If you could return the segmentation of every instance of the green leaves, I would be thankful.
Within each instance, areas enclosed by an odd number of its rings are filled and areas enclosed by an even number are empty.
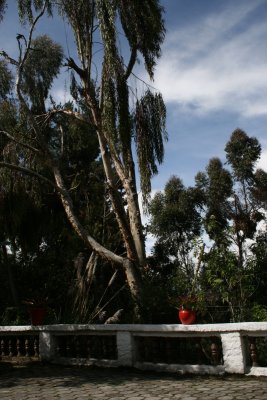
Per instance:
[[[139,168],[144,205],[146,206],[151,189],[151,177],[158,172],[157,165],[163,162],[164,152],[163,142],[167,139],[167,133],[165,129],[166,113],[166,109],[161,94],[158,93],[154,94],[149,90],[147,90],[144,96],[136,102],[136,107],[134,119],[135,123],[135,140],[136,144]]]
[[[63,51],[61,46],[50,39],[47,35],[37,37],[35,40],[33,40],[29,56],[25,63],[25,68],[23,78],[23,92],[28,95],[32,103],[33,108],[35,112],[45,112],[44,101],[47,99],[49,91],[55,78],[59,72],[63,57]]]
[[[3,18],[4,12],[5,12],[6,4],[6,0],[0,0],[0,23]]]
[[[172,176],[165,186],[164,193],[158,192],[149,204],[149,210],[151,217],[149,228],[150,232],[154,234],[159,242],[163,242],[167,253],[172,256],[179,258],[179,252],[182,246],[186,247],[187,251],[194,245],[193,240],[196,237],[200,234],[200,223],[201,221],[198,209],[197,197],[195,197],[195,192],[193,188],[185,188],[179,178]],[[190,246],[190,241],[192,242]]]
[[[249,137],[245,132],[240,129],[236,129],[232,134],[230,139],[225,148],[227,161],[231,166],[233,170],[235,178],[240,181],[244,181],[252,178],[255,165],[260,156],[261,151],[261,147],[257,139],[253,137]]]
[[[129,42],[131,49],[136,49],[143,55],[147,71],[151,79],[153,78],[153,73],[157,58],[159,58],[161,53],[161,45],[164,39],[165,33],[164,22],[162,16],[163,9],[158,0],[149,0],[145,1],[141,0],[116,0],[121,20],[122,27]]]
[[[11,90],[13,83],[12,75],[10,71],[7,66],[7,64],[5,61],[1,60],[0,61],[0,100],[6,99],[7,96]]]
[[[28,20],[31,24],[33,21],[34,15],[34,11],[38,12],[39,11],[44,7],[45,1],[43,0],[17,0],[18,6],[18,11],[20,19],[25,24]],[[51,3],[53,3],[49,0],[46,0],[46,4],[47,10],[49,15],[51,15]]]

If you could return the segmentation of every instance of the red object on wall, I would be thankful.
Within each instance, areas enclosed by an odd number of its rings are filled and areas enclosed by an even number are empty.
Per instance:
[[[46,313],[46,309],[41,307],[33,307],[35,308],[30,308],[29,311],[31,319],[31,324],[34,325],[43,325]]]
[[[179,310],[179,318],[182,324],[189,325],[194,323],[196,319],[196,312],[191,310]]]

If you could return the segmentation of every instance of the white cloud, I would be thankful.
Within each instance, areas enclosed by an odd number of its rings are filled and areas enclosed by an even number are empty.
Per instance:
[[[257,165],[257,168],[263,169],[263,170],[267,171],[267,149],[262,152],[261,157]]]
[[[58,104],[61,103],[61,104],[65,104],[66,102],[70,102],[74,101],[72,96],[71,96],[66,88],[65,90],[63,85],[62,85],[63,87],[62,88],[58,87],[54,89],[51,93],[54,101]]]
[[[226,8],[223,12],[200,19],[198,23],[191,26],[186,26],[173,32],[168,36],[162,58],[156,70],[156,85],[163,94],[165,101],[178,103],[182,109],[192,112],[205,113],[216,110],[223,110],[236,112],[243,116],[257,116],[266,114],[267,99],[265,95],[267,88],[267,56],[265,45],[267,38],[267,26],[264,20],[255,22],[254,18],[244,24],[244,19],[248,17],[262,1],[249,2],[232,4],[232,8]]]

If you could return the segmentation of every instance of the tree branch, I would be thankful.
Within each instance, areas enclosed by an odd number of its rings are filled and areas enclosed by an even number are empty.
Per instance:
[[[10,64],[17,66],[19,65],[18,61],[17,61],[9,56],[5,51],[0,51],[0,56],[4,57]]]
[[[69,57],[71,58],[67,58],[67,63],[63,65],[74,70],[80,77],[84,82],[86,79],[86,71],[78,66],[73,59],[73,58]]]
[[[53,168],[54,175],[55,177],[56,183],[45,177],[27,168],[4,162],[0,162],[0,168],[6,168],[24,173],[25,174],[38,178],[48,183],[54,187],[60,194],[63,206],[69,220],[76,232],[91,248],[103,258],[120,265],[123,265],[124,258],[117,255],[104,247],[88,234],[86,230],[82,226],[74,212],[73,207],[72,201],[68,192],[65,186],[59,170],[55,165]]]
[[[74,212],[73,205],[70,195],[66,188],[59,169],[54,165],[53,170],[56,184],[60,194],[62,203],[65,211],[67,215],[69,221],[76,232],[84,241],[85,243],[89,244],[90,248],[94,250],[97,253],[103,258],[120,265],[123,265],[124,259],[120,256],[117,255],[111,251],[107,249],[99,243],[92,237],[91,237],[83,227]]]
[[[75,118],[79,120],[87,123],[90,122],[87,117],[86,119],[81,113],[74,111],[66,109],[52,109],[54,110],[50,110],[48,113],[38,116],[38,118],[44,117],[45,115],[45,122],[48,122],[51,117],[56,114],[63,114],[74,117]]]
[[[36,17],[32,24],[29,34],[27,42],[27,44],[23,57],[18,65],[17,77],[16,82],[16,88],[19,100],[24,106],[27,110],[29,115],[30,114],[30,110],[29,110],[26,102],[21,92],[21,88],[22,74],[24,66],[30,50],[33,32],[36,25],[38,21],[43,15],[47,6],[47,1],[45,1],[43,7],[41,11]]]
[[[11,140],[12,141],[36,153],[39,153],[39,150],[27,144],[23,143],[20,141],[16,139],[11,135],[7,132],[2,130],[0,130],[0,134],[1,133]]]
[[[125,80],[127,80],[132,72],[136,59],[137,54],[137,50],[136,47],[133,47],[130,58],[126,71],[124,76]]]
[[[39,174],[36,172],[27,168],[13,164],[8,163],[4,162],[0,162],[0,168],[7,168],[9,169],[18,171],[23,173],[34,177],[42,180],[51,185],[55,188],[58,189],[57,185],[54,182],[40,174]]]

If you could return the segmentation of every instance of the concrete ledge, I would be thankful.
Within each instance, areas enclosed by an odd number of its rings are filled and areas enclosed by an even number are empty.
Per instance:
[[[0,326],[0,336],[39,335],[39,352],[41,360],[77,365],[122,366],[134,366],[140,369],[146,369],[181,373],[210,374],[221,374],[225,372],[230,373],[247,374],[252,376],[267,376],[267,368],[255,367],[247,369],[247,361],[250,356],[246,344],[246,337],[267,337],[267,322],[242,322],[244,323],[183,325],[179,324],[168,325],[118,324],[111,325],[69,324],[48,325],[40,326]],[[215,336],[221,338],[224,365],[215,366],[203,365],[187,365],[143,362],[136,362],[136,353],[135,338],[140,336],[153,337],[186,337],[190,338],[199,337],[210,337]],[[97,335],[101,336],[108,335],[112,335],[116,336],[118,360],[105,360],[58,358],[56,350],[57,337],[69,335]]]
[[[246,372],[246,376],[266,376],[267,378],[267,368],[261,367],[251,367],[251,368],[247,374]]]
[[[61,324],[37,326],[0,326],[0,333],[13,332],[21,332],[30,331],[34,332],[43,331],[48,331],[56,333],[67,332],[71,333],[76,332],[88,331],[93,332],[126,332],[139,332],[172,333],[170,332],[179,333],[200,333],[239,332],[249,334],[254,333],[250,336],[262,335],[263,336],[267,335],[267,322],[243,322],[241,323],[209,324],[181,325],[183,324],[113,324],[108,325],[100,324],[95,325],[89,324]]]

